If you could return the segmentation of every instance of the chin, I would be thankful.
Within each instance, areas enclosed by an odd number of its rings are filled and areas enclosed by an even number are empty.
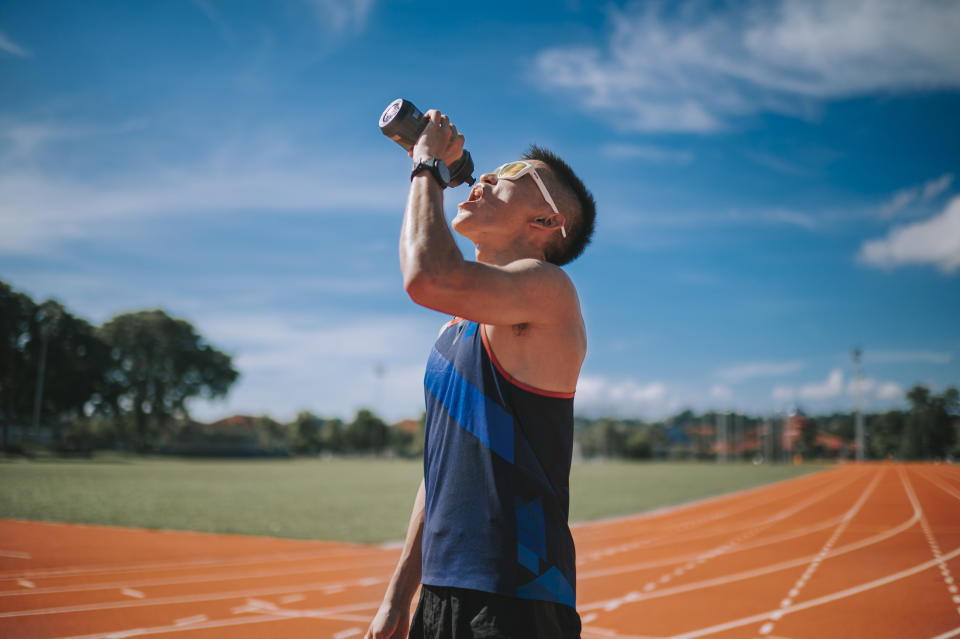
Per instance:
[[[450,224],[451,228],[457,233],[462,236],[470,239],[470,228],[474,225],[470,223],[472,217],[470,212],[462,209],[458,209],[458,213],[453,219]]]

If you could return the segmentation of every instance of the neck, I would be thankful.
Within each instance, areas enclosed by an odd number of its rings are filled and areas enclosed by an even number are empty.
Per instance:
[[[475,257],[477,262],[498,266],[504,266],[521,259],[534,259],[543,260],[545,256],[542,250],[525,243],[517,243],[507,246],[494,246],[478,241],[475,245]]]

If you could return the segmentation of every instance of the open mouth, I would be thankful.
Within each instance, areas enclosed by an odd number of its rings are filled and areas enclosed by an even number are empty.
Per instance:
[[[471,202],[479,200],[482,196],[482,190],[483,192],[482,186],[478,184],[474,186],[471,190],[467,201]]]

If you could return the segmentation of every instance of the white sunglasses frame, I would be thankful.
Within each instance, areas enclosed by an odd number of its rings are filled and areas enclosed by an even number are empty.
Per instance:
[[[494,174],[498,179],[504,179],[510,181],[516,180],[525,175],[529,174],[534,180],[544,198],[555,214],[560,215],[559,211],[542,180],[539,176],[535,167],[527,161],[521,160],[506,163],[497,168]],[[518,172],[507,177],[501,177],[501,172],[504,167],[522,163],[523,167]],[[561,226],[562,237],[566,239],[567,235],[564,222]]]

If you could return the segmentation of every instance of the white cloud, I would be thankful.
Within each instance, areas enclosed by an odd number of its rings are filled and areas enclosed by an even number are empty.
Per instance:
[[[730,383],[738,383],[748,379],[759,377],[767,377],[783,375],[798,371],[804,367],[804,362],[797,360],[789,361],[762,361],[748,362],[730,365],[715,372],[718,377]]]
[[[900,190],[894,193],[890,201],[881,207],[880,211],[882,217],[889,218],[916,201],[925,202],[935,198],[949,188],[955,178],[952,174],[945,174],[937,178],[929,180],[923,184]]]
[[[278,419],[289,420],[299,410],[307,409],[322,415],[349,417],[359,408],[368,407],[391,420],[417,416],[423,408],[423,375],[425,363],[442,318],[431,315],[368,315],[327,317],[311,314],[257,312],[248,314],[236,313],[195,317],[194,322],[201,334],[215,336],[215,346],[234,355],[234,364],[243,375],[225,402],[196,401],[191,406],[192,414],[201,419],[213,419],[234,413],[258,414],[267,413]]]
[[[362,210],[395,210],[398,205],[396,190],[387,185],[359,181],[342,168],[332,169],[316,165],[291,169],[250,166],[222,167],[206,165],[182,170],[142,170],[136,175],[106,180],[81,182],[37,172],[12,172],[0,175],[0,246],[0,253],[38,253],[47,251],[65,241],[117,233],[123,227],[141,219],[175,215],[220,213],[226,211],[264,211],[344,212]]]
[[[880,399],[887,400],[903,399],[905,395],[905,390],[898,384],[894,382],[887,382],[878,385],[875,391],[875,395]]]
[[[5,51],[13,55],[20,57],[32,57],[32,52],[15,42],[3,33],[0,31],[0,50]]]
[[[335,33],[350,32],[359,34],[365,27],[374,3],[374,0],[309,0],[317,14],[318,20],[325,29]]]
[[[865,264],[882,268],[890,268],[910,264],[927,264],[936,265],[944,274],[952,274],[960,265],[960,195],[950,201],[942,212],[926,220],[893,228],[885,238],[867,241],[863,243],[858,254],[858,259]]]
[[[598,415],[661,415],[668,411],[673,405],[668,396],[667,386],[662,381],[642,382],[631,378],[613,379],[603,376],[581,375],[577,386],[576,403],[577,412]]]
[[[783,209],[775,209],[769,213],[769,218],[773,221],[810,230],[816,229],[820,224],[816,218],[807,214]]]
[[[864,378],[859,381],[855,379],[851,380],[847,385],[847,394],[852,397],[856,397],[859,390],[861,397],[866,398],[873,397],[882,400],[888,400],[903,399],[905,395],[905,390],[901,385],[895,382],[891,381],[882,382],[872,378]]]
[[[891,381],[881,381],[871,378],[858,379],[854,378],[844,384],[844,374],[841,368],[834,368],[828,374],[825,380],[811,382],[797,386],[791,385],[778,385],[773,388],[771,394],[773,399],[781,402],[806,401],[819,402],[835,399],[844,395],[855,398],[858,392],[864,400],[875,399],[887,401],[903,398],[904,390],[898,383]]]
[[[5,166],[15,166],[26,159],[36,159],[38,152],[56,143],[83,138],[92,138],[127,133],[144,128],[145,122],[141,120],[134,120],[108,125],[81,125],[44,121],[28,121],[4,119],[0,121],[0,163]]]
[[[664,148],[654,146],[633,144],[611,144],[603,147],[603,153],[609,157],[620,159],[639,159],[653,164],[674,165],[687,165],[693,160],[693,153],[689,151]]]
[[[788,385],[777,385],[772,392],[773,398],[777,400],[791,400],[800,399],[817,401],[839,397],[843,392],[844,387],[843,380],[843,371],[838,368],[831,370],[826,379],[822,381],[812,382],[796,387]]]
[[[884,364],[891,363],[907,363],[916,362],[942,365],[950,363],[953,359],[953,353],[942,351],[916,350],[879,350],[877,351],[869,350],[864,352],[863,357],[865,362],[871,364],[880,363]]]
[[[731,117],[763,111],[799,114],[810,108],[811,101],[883,92],[960,86],[960,58],[957,54],[956,35],[960,30],[960,3],[923,0],[906,3],[899,0],[788,0],[756,2],[717,5],[708,3],[636,3],[624,9],[610,9],[611,32],[604,46],[555,47],[541,52],[536,61],[537,77],[545,88],[572,94],[589,110],[613,116],[616,125],[630,130],[708,132],[722,128]]]
[[[801,398],[815,400],[832,398],[837,396],[842,392],[843,386],[843,372],[839,369],[833,369],[829,374],[826,380],[805,385],[800,388],[798,393]]]
[[[733,390],[728,386],[720,384],[716,384],[711,387],[709,392],[710,398],[725,402],[730,402],[733,398]]]

